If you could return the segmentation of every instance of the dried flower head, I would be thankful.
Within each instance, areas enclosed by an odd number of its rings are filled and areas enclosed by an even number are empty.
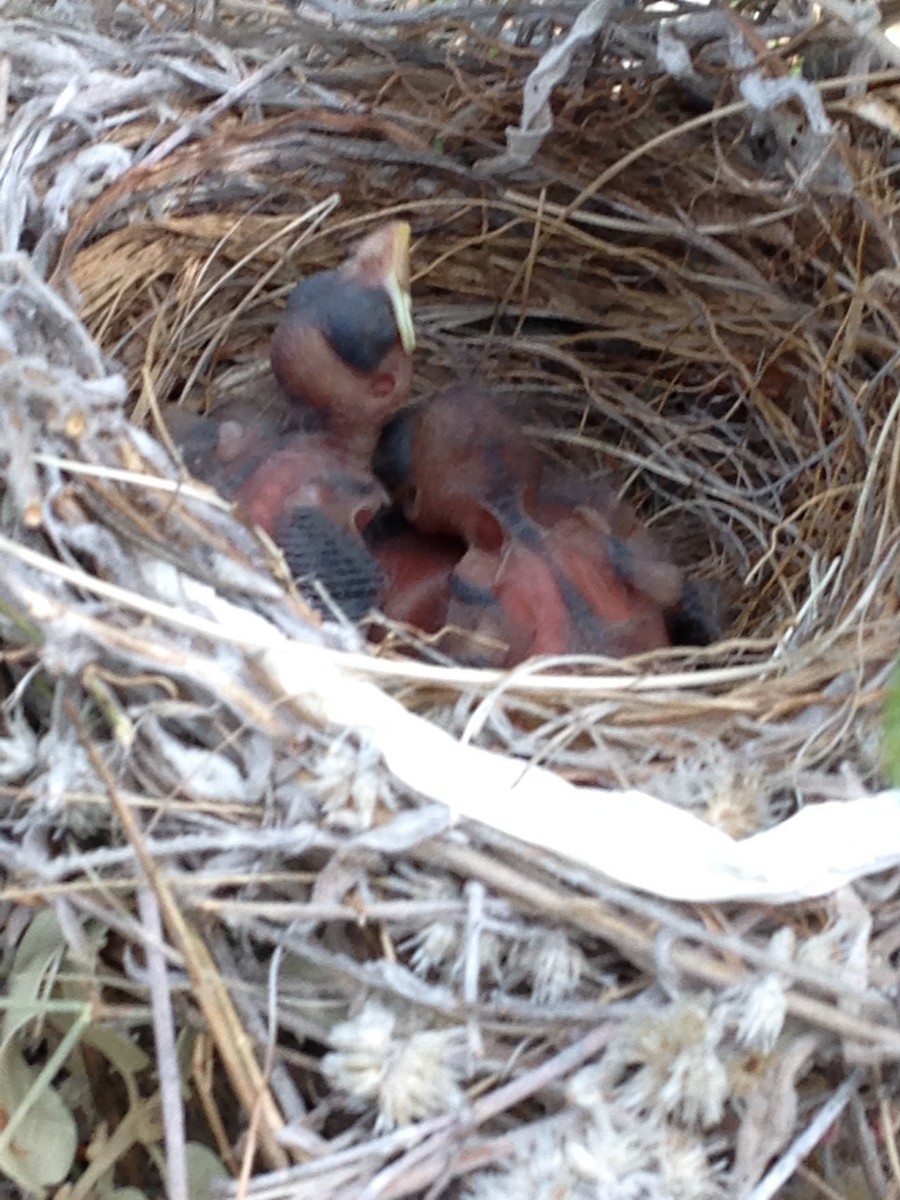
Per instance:
[[[401,951],[410,952],[410,967],[422,977],[436,973],[442,983],[447,984],[460,980],[464,974],[466,958],[466,936],[464,924],[439,919],[424,924],[422,928],[407,936],[400,944]],[[495,930],[483,929],[479,931],[477,948],[480,977],[486,978],[499,987],[505,983],[504,968],[507,957],[507,940]]]
[[[728,1076],[720,1045],[726,1026],[727,1008],[717,1008],[710,997],[693,997],[678,1000],[665,1008],[637,1013],[626,1022],[620,1036],[603,1058],[607,1082],[615,1084],[623,1101],[631,1108],[644,1109],[659,1106],[666,1113],[676,1114],[689,1125],[711,1127],[721,1120],[729,1093]]]
[[[463,919],[461,915],[455,919],[448,917],[438,917],[432,920],[420,919],[411,933],[399,938],[399,949],[409,956],[409,965],[414,972],[423,977],[438,973],[444,983],[449,980],[453,965],[460,955],[463,943]],[[458,884],[445,877],[430,875],[400,863],[388,882],[391,890],[415,900],[426,901],[459,901],[460,891]]]
[[[434,972],[448,976],[452,974],[452,970],[443,971],[449,964],[452,966],[457,960],[460,952],[462,939],[459,923],[442,920],[435,920],[424,925],[422,929],[410,935],[399,944],[402,951],[411,951],[409,964],[414,972],[423,977],[429,976]]]
[[[708,822],[735,838],[742,838],[756,832],[768,822],[767,795],[763,773],[757,766],[741,760],[720,743],[711,743],[695,756],[676,763],[675,768],[665,782],[665,788],[659,797],[680,806],[694,810]]]
[[[738,1044],[752,1051],[768,1054],[773,1050],[783,1027],[787,1011],[787,1000],[784,982],[777,970],[737,988],[727,996],[727,1003],[731,1006]],[[793,932],[788,926],[774,932],[769,944],[769,955],[773,964],[789,964],[793,958],[796,942]]]
[[[511,971],[529,985],[533,1000],[540,1004],[552,1004],[571,996],[578,988],[587,966],[585,958],[579,947],[560,929],[539,929],[515,946],[510,962]]]
[[[740,1044],[748,1049],[768,1054],[773,1050],[783,1027],[787,1011],[787,999],[784,985],[776,975],[770,974],[746,989],[737,1027],[737,1037]]]
[[[681,1130],[666,1128],[659,1151],[662,1180],[670,1200],[719,1200],[724,1194],[724,1163],[711,1161],[707,1149],[694,1137]]]
[[[568,1114],[554,1126],[536,1132],[526,1131],[518,1139],[512,1161],[505,1171],[481,1172],[469,1181],[465,1200],[600,1200],[720,1200],[723,1195],[717,1168],[710,1164],[702,1143],[684,1131],[674,1131],[654,1114],[636,1113],[614,1104],[598,1103],[577,1115]]]
[[[375,746],[365,741],[359,742],[349,734],[334,740],[318,764],[317,779],[312,789],[320,798],[326,811],[335,823],[357,830],[370,828],[378,802],[393,808],[393,795],[380,753]]]
[[[564,1147],[559,1137],[548,1131],[537,1135],[523,1136],[519,1139],[513,1159],[505,1169],[480,1172],[471,1177],[464,1192],[465,1200],[536,1200],[573,1200],[576,1194],[572,1188],[571,1174],[567,1169],[564,1156]]]
[[[333,1049],[322,1061],[323,1073],[332,1085],[348,1094],[354,1108],[363,1109],[373,1101],[378,1109],[377,1128],[386,1129],[445,1113],[461,1106],[465,1096],[461,1088],[463,1035],[459,1029],[417,1031],[405,1036],[397,1032],[397,1016],[378,1003],[368,1002],[357,1017],[337,1025],[332,1032]]]

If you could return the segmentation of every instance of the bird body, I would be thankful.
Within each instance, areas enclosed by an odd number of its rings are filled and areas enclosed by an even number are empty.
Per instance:
[[[363,541],[362,532],[389,499],[371,470],[371,456],[383,423],[407,403],[412,371],[411,352],[415,344],[409,296],[409,226],[394,221],[364,238],[341,268],[311,276],[296,285],[272,340],[271,367],[285,394],[290,412],[286,429],[275,420],[225,419],[190,414],[176,415],[170,426],[194,473],[234,501],[239,514],[268,533],[282,551],[294,577],[304,583],[314,580],[351,619],[361,618],[376,603],[385,585],[383,572]]]
[[[387,424],[375,455],[375,468],[413,525],[422,532],[458,536],[468,550],[452,572],[447,619],[449,643],[455,651],[495,665],[511,666],[535,654],[600,654],[621,657],[670,645],[667,613],[678,607],[684,586],[682,576],[634,514],[606,483],[585,484],[570,480],[539,456],[517,424],[488,393],[457,388],[400,414]]]
[[[451,584],[452,596],[446,619],[448,633],[444,646],[460,657],[485,666],[512,666],[534,655],[565,653],[570,640],[570,622],[552,565],[544,556],[511,538],[499,553],[473,548],[468,551],[454,572]]]
[[[273,442],[253,445],[249,465],[253,468],[241,477],[233,497],[245,517],[259,525],[276,540],[281,514],[291,508],[317,508],[336,524],[349,531],[361,533],[373,518],[388,502],[387,494],[371,473],[353,455],[348,455],[329,435],[302,433],[283,435]],[[231,464],[240,471],[242,459]]]
[[[456,388],[399,414],[384,426],[374,457],[374,468],[412,525],[421,531],[461,537],[468,545],[499,545],[502,535],[500,512],[524,507],[540,480],[542,462],[523,434],[485,391]]]
[[[669,645],[665,616],[659,603],[630,584],[618,570],[607,546],[576,515],[555,524],[527,542],[515,534],[506,536],[499,550],[470,549],[455,568],[446,625],[471,634],[471,650],[480,662],[508,667],[536,655],[589,654],[622,657]],[[457,653],[462,653],[464,641],[457,632],[452,641]]]
[[[367,531],[366,544],[380,566],[384,581],[380,597],[380,610],[391,620],[428,634],[436,634],[445,626],[451,598],[451,580],[453,572],[465,552],[465,545],[456,539],[424,534],[407,526],[372,534],[376,521]]]

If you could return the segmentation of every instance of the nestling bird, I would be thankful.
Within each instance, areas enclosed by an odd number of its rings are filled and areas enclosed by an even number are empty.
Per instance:
[[[412,528],[394,508],[379,515],[367,528],[364,535],[365,543],[381,568],[383,580],[379,603],[381,612],[393,621],[404,624],[425,634],[436,634],[445,626],[452,595],[451,588],[452,574],[466,551],[465,543],[456,538],[422,533]]]
[[[375,469],[414,527],[423,533],[459,537],[468,549],[451,575],[451,597],[447,612],[448,647],[480,662],[509,666],[535,654],[594,653],[621,657],[669,645],[672,616],[682,605],[684,579],[634,514],[606,484],[582,484],[567,478],[546,463],[490,394],[460,387],[399,414],[385,428],[374,459]]]
[[[176,415],[169,424],[194,473],[236,503],[239,512],[266,531],[280,547],[292,572],[299,579],[316,578],[350,618],[359,618],[376,602],[384,583],[382,571],[362,540],[363,530],[389,500],[371,471],[371,456],[383,423],[407,403],[412,371],[411,353],[415,343],[409,292],[409,225],[395,221],[365,238],[341,268],[311,276],[296,286],[271,343],[272,370],[293,405],[292,429],[282,430],[277,421],[257,422],[249,416],[222,420],[190,414]]]
[[[465,387],[459,387],[405,410],[385,425],[373,458],[374,469],[412,525],[420,532],[458,536],[469,546],[496,545],[502,540],[497,513],[501,510],[527,509],[535,501],[544,465],[531,444],[489,393]]]
[[[320,413],[334,441],[362,460],[370,458],[382,424],[407,403],[412,376],[412,353],[415,343],[409,286],[410,226],[404,222],[392,222],[366,237],[339,269],[315,274],[300,282],[291,293],[282,319],[273,336],[270,356],[274,375],[286,393],[303,407]]]

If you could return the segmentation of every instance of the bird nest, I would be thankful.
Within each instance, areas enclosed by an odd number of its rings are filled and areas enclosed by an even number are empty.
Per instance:
[[[881,787],[884,695],[899,638],[898,246],[894,195],[896,54],[869,6],[765,4],[732,7],[472,4],[396,8],[314,0],[294,8],[224,0],[219,6],[23,6],[0,24],[2,474],[3,804],[0,814],[3,1009],[0,1030],[0,1172],[11,1196],[63,1186],[58,1196],[404,1197],[546,1195],[673,1200],[775,1195],[886,1195],[900,1184],[895,1134],[897,821]],[[162,419],[172,404],[207,411],[231,396],[265,395],[270,332],[297,277],[338,264],[355,239],[390,217],[411,222],[418,395],[466,378],[504,393],[542,451],[587,477],[611,476],[689,574],[717,597],[722,635],[711,647],[666,649],[635,660],[536,661],[508,674],[445,663],[401,629],[372,649],[354,627],[321,619],[295,589],[275,548],[180,468]],[[827,854],[856,833],[821,833],[802,818],[851,813],[879,850],[836,865]],[[731,836],[755,843],[786,831],[778,873],[767,858],[708,866]]]

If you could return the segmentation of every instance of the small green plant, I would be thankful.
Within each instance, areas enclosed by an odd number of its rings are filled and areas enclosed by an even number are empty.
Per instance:
[[[108,932],[96,923],[86,929],[83,958],[75,960],[54,911],[46,909],[37,913],[20,941],[10,967],[0,984],[0,1180],[6,1178],[30,1196],[41,1197],[67,1179],[71,1200],[102,1196],[105,1200],[148,1200],[140,1189],[114,1187],[117,1160],[133,1145],[141,1145],[165,1178],[166,1166],[161,1146],[162,1130],[158,1095],[145,1096],[150,1059],[123,1030],[111,1027],[107,1012],[98,1020],[97,958]],[[96,1113],[82,1051],[87,1046],[102,1055],[121,1078],[126,1098],[118,1125],[110,1136]],[[201,1144],[187,1143],[187,1170],[192,1200],[208,1200],[212,1179],[228,1174],[218,1157]],[[77,1160],[79,1134],[76,1112],[85,1128],[96,1130],[84,1165]],[[37,1040],[49,1048],[43,1065],[32,1065],[27,1049]]]

